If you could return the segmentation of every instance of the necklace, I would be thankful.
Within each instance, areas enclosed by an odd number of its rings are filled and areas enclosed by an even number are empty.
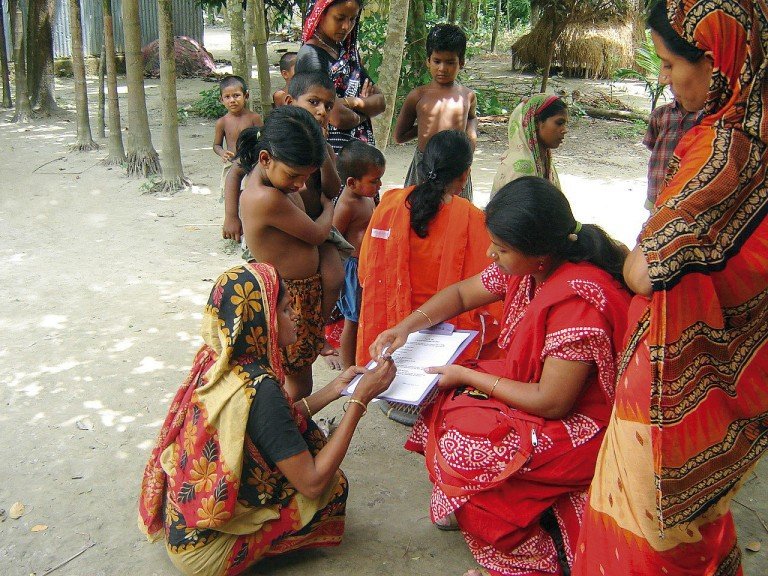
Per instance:
[[[331,51],[337,53],[335,54],[339,54],[340,50],[340,47],[333,47],[323,40],[319,32],[314,35],[314,38],[326,48]]]

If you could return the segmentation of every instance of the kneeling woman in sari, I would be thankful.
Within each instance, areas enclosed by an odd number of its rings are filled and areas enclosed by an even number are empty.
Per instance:
[[[406,449],[424,454],[433,489],[430,507],[432,520],[443,529],[458,524],[477,562],[494,575],[522,575],[559,574],[561,570],[552,537],[539,525],[542,514],[551,507],[561,532],[568,561],[572,560],[583,508],[601,439],[611,412],[618,351],[625,328],[629,295],[619,280],[626,250],[596,226],[576,223],[566,197],[548,181],[537,177],[523,177],[505,185],[486,207],[486,222],[491,242],[488,253],[495,262],[478,275],[443,289],[395,327],[380,334],[370,349],[376,358],[385,346],[394,351],[406,341],[408,334],[426,326],[425,314],[433,323],[496,300],[504,300],[503,324],[498,343],[506,355],[503,359],[468,362],[428,369],[439,374],[440,395],[423,412],[406,444]]]
[[[217,280],[204,311],[202,334],[205,342],[196,355],[189,375],[174,398],[144,473],[139,506],[139,527],[153,540],[164,536],[171,561],[185,574],[238,575],[264,557],[300,549],[339,545],[344,528],[347,481],[339,466],[369,401],[387,388],[396,373],[390,361],[363,376],[353,396],[345,402],[345,414],[329,442],[310,417],[336,398],[361,368],[352,367],[323,388],[293,406],[284,388],[279,348],[295,342],[297,317],[273,266],[249,263],[228,270]]]

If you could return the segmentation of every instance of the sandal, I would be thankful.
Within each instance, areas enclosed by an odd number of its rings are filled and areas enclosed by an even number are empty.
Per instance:
[[[459,525],[454,513],[450,513],[450,514],[443,518],[434,521],[434,525],[439,529],[445,531],[456,531],[460,529]]]

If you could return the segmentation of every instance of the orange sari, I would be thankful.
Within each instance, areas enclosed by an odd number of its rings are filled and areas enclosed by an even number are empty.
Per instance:
[[[768,445],[768,299],[768,172],[768,81],[766,69],[768,8],[758,2],[744,1],[668,2],[669,19],[676,31],[698,47],[713,54],[713,73],[702,123],[688,132],[678,145],[655,212],[639,235],[654,290],[651,299],[636,297],[630,309],[630,334],[619,372],[615,408],[598,460],[573,571],[574,575],[614,574],[741,575],[740,552],[729,507],[730,500]]]
[[[410,211],[405,200],[415,187],[386,191],[372,217],[361,246],[358,274],[363,291],[356,354],[357,364],[365,364],[369,359],[368,349],[378,335],[399,322],[441,289],[479,273],[491,263],[486,253],[489,243],[483,212],[465,199],[455,196],[450,203],[442,205],[429,227],[427,237],[422,239],[410,227]],[[480,336],[464,352],[465,358],[476,357],[480,352],[481,346],[495,341],[498,334],[501,303],[495,303],[490,306],[471,311],[449,320],[459,329],[479,330]],[[488,346],[494,355],[498,355],[498,347]]]

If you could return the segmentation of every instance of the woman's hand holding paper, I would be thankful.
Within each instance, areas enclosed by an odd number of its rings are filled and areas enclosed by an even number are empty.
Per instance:
[[[460,365],[451,364],[447,365],[426,368],[425,372],[433,374],[440,374],[437,384],[440,389],[449,389],[468,384],[468,377],[475,371]]]
[[[373,399],[386,390],[390,385],[394,379],[397,371],[394,362],[388,357],[387,359],[379,360],[377,366],[367,371],[363,368],[364,374],[356,386],[355,391],[352,397],[361,401],[367,404]]]

